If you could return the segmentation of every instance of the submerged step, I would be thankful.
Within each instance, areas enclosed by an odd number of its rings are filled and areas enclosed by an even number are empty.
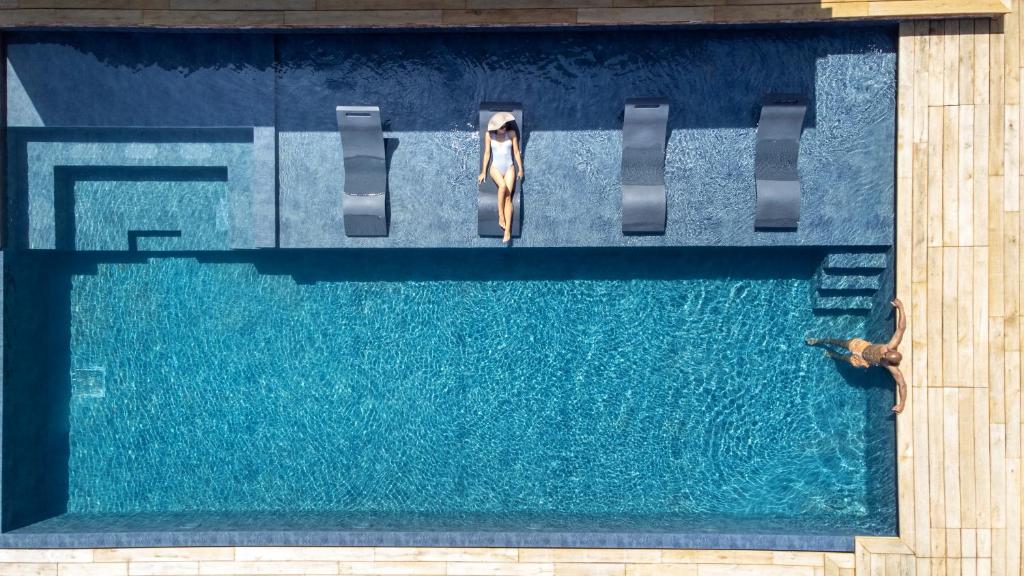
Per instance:
[[[866,313],[872,309],[874,305],[874,298],[871,296],[823,296],[819,294],[815,294],[813,301],[813,310],[841,311],[860,312]]]
[[[881,280],[878,274],[867,275],[861,274],[839,274],[826,272],[820,275],[818,282],[818,290],[878,290],[881,286]]]
[[[887,254],[883,252],[865,253],[831,253],[826,256],[823,267],[827,270],[848,269],[862,269],[881,270],[885,268],[887,264]]]

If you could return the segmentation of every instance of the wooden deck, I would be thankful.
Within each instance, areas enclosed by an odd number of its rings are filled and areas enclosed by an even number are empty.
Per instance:
[[[912,384],[910,406],[897,424],[901,538],[885,554],[914,554],[916,574],[1021,574],[1022,487],[1021,482],[1021,254],[1020,250],[1021,114],[1021,14],[1017,5],[1009,16],[995,20],[955,20],[903,23],[900,29],[897,166],[897,292],[909,306],[911,340],[908,377]],[[878,561],[871,543],[858,552],[858,574],[869,561],[874,571]]]
[[[271,574],[470,574],[717,575],[721,574],[794,575],[1022,575],[1022,489],[1021,300],[1021,179],[1023,174],[1021,120],[1021,11],[1015,5],[1011,14],[995,19],[907,21],[900,25],[897,166],[897,292],[909,307],[909,331],[903,347],[910,392],[907,409],[898,421],[900,538],[859,538],[854,555],[749,551],[340,548],[185,548],[114,550],[0,550],[0,575]],[[835,3],[863,4],[942,15],[965,7],[992,6],[992,2],[968,0],[886,1]],[[91,1],[95,4],[124,7],[125,25],[136,25],[147,11],[138,6],[167,6],[168,0]],[[0,0],[0,6],[84,5],[70,0]],[[470,6],[464,0],[408,0],[387,4],[406,6]],[[772,5],[756,6],[757,0],[732,0],[729,7],[771,14]],[[263,7],[308,7],[314,0],[263,0]],[[0,11],[0,24],[12,22],[28,12]],[[820,4],[795,1],[785,10],[820,9]],[[315,6],[350,7],[360,2],[326,1]],[[232,0],[208,0],[208,7],[236,7]],[[268,21],[284,16],[273,10],[251,14],[269,14]],[[725,3],[705,0],[701,9]],[[180,7],[189,1],[169,0]],[[543,6],[565,4],[549,0]]]
[[[99,27],[281,28],[298,27],[414,27],[577,24],[584,25],[780,22],[785,21],[824,21],[846,19],[984,16],[1006,13],[1011,0],[0,0],[0,27],[39,27],[62,26]]]

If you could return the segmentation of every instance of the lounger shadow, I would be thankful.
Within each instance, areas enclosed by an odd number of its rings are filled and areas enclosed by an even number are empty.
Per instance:
[[[489,175],[489,166],[484,170],[485,179],[478,187],[478,235],[482,237],[502,237],[505,231],[498,225],[497,200],[497,186]],[[496,102],[481,102],[479,110],[480,157],[482,163],[487,124],[493,114],[502,111],[511,113],[514,117],[521,150],[525,156],[523,125],[523,108],[520,103]],[[523,180],[517,179],[513,196],[513,212],[511,237],[520,237],[523,211]]]
[[[758,124],[755,157],[756,201],[755,229],[795,230],[799,224],[801,192],[797,166],[801,133],[807,106],[806,100],[802,95],[784,94],[767,95],[761,110]]]
[[[338,106],[336,110],[343,151],[345,175],[345,188],[342,197],[344,228],[347,236],[388,236],[387,201],[387,172],[385,147],[379,107],[373,106]]]
[[[627,234],[663,234],[666,228],[667,210],[667,201],[665,185],[665,157],[669,103],[667,99],[630,99],[626,101],[622,132],[621,201],[622,233]]]

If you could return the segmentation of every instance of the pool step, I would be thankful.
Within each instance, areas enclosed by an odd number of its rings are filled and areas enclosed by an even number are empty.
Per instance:
[[[881,252],[851,252],[849,253],[832,253],[827,255],[823,265],[824,270],[829,271],[854,270],[866,271],[870,270],[875,271],[880,271],[886,268],[887,263],[886,254]]]
[[[826,255],[815,275],[814,284],[815,288],[812,298],[812,307],[814,311],[827,313],[860,315],[869,314],[877,304],[876,300],[878,291],[882,288],[889,257],[886,252],[872,251],[852,251],[850,252],[835,252]]]
[[[881,286],[881,281],[879,271],[872,271],[864,273],[859,272],[853,273],[843,273],[839,274],[827,271],[825,271],[819,276],[817,286],[819,291],[823,290],[836,291],[877,291]]]
[[[874,305],[874,296],[824,296],[819,293],[815,293],[813,300],[813,309],[817,311],[840,312],[845,312],[853,314],[866,314],[871,311]]]

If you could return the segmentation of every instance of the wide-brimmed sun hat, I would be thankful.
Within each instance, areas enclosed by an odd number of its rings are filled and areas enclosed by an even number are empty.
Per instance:
[[[487,131],[493,131],[497,130],[501,127],[510,122],[514,122],[515,118],[511,113],[502,111],[503,112],[497,112],[488,120]]]

